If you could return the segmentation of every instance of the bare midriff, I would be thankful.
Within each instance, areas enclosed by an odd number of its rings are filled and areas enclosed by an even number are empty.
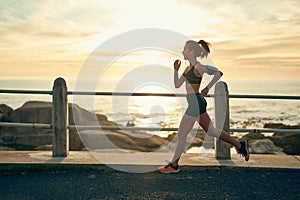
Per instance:
[[[186,88],[187,94],[199,93],[200,84],[186,84]]]

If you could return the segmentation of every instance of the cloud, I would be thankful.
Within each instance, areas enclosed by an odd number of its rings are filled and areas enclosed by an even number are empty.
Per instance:
[[[207,0],[203,1],[189,0],[184,2],[197,8],[205,13],[212,21],[205,26],[209,31],[196,34],[191,36],[193,39],[197,40],[201,38],[205,38],[213,43],[212,50],[212,56],[216,65],[220,66],[231,78],[247,79],[264,78],[273,79],[271,78],[298,79],[295,74],[300,74],[300,25],[300,6],[299,1],[281,1],[277,0],[271,1],[260,1],[256,0],[250,1],[245,1],[227,0],[220,2]]]
[[[102,42],[122,32],[139,28],[161,28],[168,29],[182,33],[196,40],[203,38],[212,43],[212,53],[213,61],[224,70],[237,77],[246,73],[245,69],[261,70],[267,72],[272,67],[276,67],[281,73],[288,72],[283,76],[288,77],[299,73],[300,26],[300,5],[297,0],[288,0],[284,1],[274,0],[261,1],[257,0],[250,1],[230,0],[217,1],[209,0],[195,0],[177,1],[173,0],[155,1],[146,1],[132,0],[128,1],[116,0],[33,0],[29,2],[25,0],[1,0],[0,9],[0,65],[3,69],[1,76],[27,75],[33,77],[50,74],[54,76],[61,73],[75,76],[79,68],[90,52]],[[161,61],[158,55],[148,53],[144,57],[140,55],[128,56],[123,61],[129,61],[133,63],[150,59],[168,63],[171,55],[166,55]],[[114,52],[108,52],[100,56],[106,57],[115,56]],[[183,47],[174,47],[174,51],[180,53]],[[239,70],[240,65],[244,67],[244,71]],[[25,65],[27,70],[23,72]]]
[[[105,3],[102,1],[89,1],[88,2],[82,0],[74,1],[63,1],[57,0],[45,1],[31,1],[30,4],[26,1],[15,1],[5,0],[0,8],[0,34],[4,36],[0,39],[4,44],[5,49],[17,46],[39,44],[49,44],[58,43],[62,40],[70,40],[78,38],[87,37],[98,34],[106,28],[114,24],[113,14],[115,10],[107,6],[100,6]]]
[[[300,14],[300,5],[298,0],[284,0],[286,1],[278,0],[263,0],[265,1],[257,0],[246,1],[234,0],[223,0],[222,2],[211,0],[187,0],[182,2],[199,9],[203,12],[210,14],[209,16],[212,18],[224,17],[225,21],[229,20],[236,21],[243,20],[252,21],[273,21],[293,19],[298,18]]]
[[[199,29],[198,34],[207,35],[213,38],[217,38],[221,40],[244,34],[250,35],[254,32],[258,31],[262,32],[261,29],[267,29],[268,34],[270,31],[271,25],[281,22],[299,21],[300,17],[300,6],[299,1],[291,0],[282,1],[280,0],[267,0],[263,1],[255,0],[250,1],[228,0],[221,1],[205,0],[187,0],[182,3],[198,9],[198,12],[202,12],[204,17],[197,20],[193,20],[193,26],[197,26],[200,21],[205,21],[206,30]],[[267,23],[267,27],[263,26]],[[252,32],[245,32],[250,30]],[[281,23],[282,26],[285,23]]]
[[[88,0],[90,1],[78,0],[63,1],[57,0],[33,0],[29,2],[25,0],[2,0],[0,6],[0,58],[1,60],[0,65],[2,69],[1,77],[29,77],[34,78],[62,76],[75,76],[81,64],[86,57],[88,52],[81,52],[74,48],[75,45],[98,35],[114,24],[114,16],[117,10],[107,4],[105,0]]]

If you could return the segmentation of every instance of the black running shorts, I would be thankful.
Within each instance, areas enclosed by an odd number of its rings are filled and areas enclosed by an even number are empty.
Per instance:
[[[206,112],[207,103],[205,99],[201,94],[197,93],[193,94],[187,94],[188,107],[185,113],[185,114],[193,117],[197,117]]]

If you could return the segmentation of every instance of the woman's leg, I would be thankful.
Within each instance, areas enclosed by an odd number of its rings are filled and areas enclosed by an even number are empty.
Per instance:
[[[181,120],[178,132],[178,139],[176,149],[172,160],[172,164],[175,166],[179,164],[178,163],[182,153],[185,151],[186,141],[188,133],[190,132],[193,127],[196,120],[196,118],[185,114],[182,118],[182,120]]]
[[[228,133],[223,130],[217,129],[213,126],[212,121],[206,111],[205,113],[201,114],[199,118],[196,120],[198,121],[200,125],[208,135],[218,138],[229,143],[233,145],[234,147],[239,148],[240,144],[238,141],[231,137]]]

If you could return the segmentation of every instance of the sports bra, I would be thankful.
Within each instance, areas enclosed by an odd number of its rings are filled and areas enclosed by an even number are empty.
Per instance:
[[[193,84],[200,84],[202,79],[202,77],[199,77],[195,75],[194,70],[194,66],[192,66],[192,67],[187,73],[183,73],[183,75],[188,83]]]

